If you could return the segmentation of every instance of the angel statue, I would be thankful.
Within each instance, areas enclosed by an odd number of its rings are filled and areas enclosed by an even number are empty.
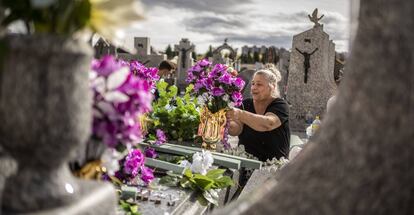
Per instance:
[[[322,16],[318,18],[318,8],[317,8],[313,11],[312,16],[308,14],[308,16],[311,22],[315,23],[314,27],[317,27],[322,25],[318,22],[324,17],[324,15],[320,15]]]

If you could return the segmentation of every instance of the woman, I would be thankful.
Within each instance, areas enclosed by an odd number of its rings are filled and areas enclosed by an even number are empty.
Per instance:
[[[235,136],[239,135],[239,144],[244,145],[247,152],[257,157],[262,161],[276,157],[278,160],[282,157],[288,158],[290,143],[289,114],[288,105],[280,96],[277,84],[281,79],[279,71],[273,66],[256,72],[253,77],[251,88],[251,93],[252,97],[243,101],[242,109],[235,108],[227,112],[227,118],[230,121],[229,134]]]

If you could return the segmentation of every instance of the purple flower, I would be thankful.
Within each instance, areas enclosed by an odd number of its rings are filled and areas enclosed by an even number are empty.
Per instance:
[[[202,88],[204,87],[203,81],[202,80],[198,80],[194,85],[194,91],[197,92]]]
[[[116,148],[120,144],[134,144],[141,140],[142,136],[142,132],[140,126],[139,115],[151,111],[151,104],[153,99],[153,95],[151,89],[158,77],[156,68],[147,68],[137,61],[126,62],[121,60],[117,61],[113,56],[106,56],[100,60],[94,60],[92,64],[92,68],[97,76],[92,78],[91,83],[91,88],[96,89],[95,83],[100,85],[104,84],[104,86],[99,86],[101,90],[93,90],[93,109],[94,113],[93,117],[93,137],[101,140],[110,147]],[[106,82],[113,77],[111,74],[118,71],[124,65],[129,65],[130,70],[125,79],[114,88],[110,88],[106,87]]]
[[[144,163],[144,157],[140,150],[136,149],[130,151],[128,155],[126,156],[124,164],[124,173],[128,174],[129,175],[133,178],[137,176],[139,172],[140,169]]]
[[[155,143],[156,145],[160,145],[164,144],[167,140],[165,133],[160,129],[156,129],[156,137],[157,139]]]
[[[93,60],[92,65],[92,70],[96,71],[98,74],[98,75],[107,77],[110,74],[120,69],[122,66],[114,57],[110,55],[106,55],[100,60]]]
[[[224,89],[223,89],[219,87],[214,87],[212,90],[212,95],[215,96],[220,96],[224,94],[225,93]]]
[[[223,74],[219,79],[218,78],[219,82],[230,85],[231,83],[232,85],[232,77],[231,75],[227,73],[223,73]]]
[[[206,59],[202,59],[204,60],[201,60],[198,64],[203,67],[207,67],[211,65],[212,63]]]
[[[216,64],[212,70],[211,71],[209,75],[209,77],[213,78],[218,77],[220,77],[223,73],[227,73],[227,69],[228,67],[226,65],[222,64]]]
[[[245,84],[244,80],[239,77],[235,78],[235,79],[233,83],[239,90],[242,90]]]
[[[142,166],[141,169],[141,179],[147,184],[149,184],[154,178],[153,170],[144,166]]]
[[[213,80],[210,78],[205,78],[201,80],[201,81],[206,89],[209,90],[211,90],[213,86]]]
[[[195,78],[194,74],[192,72],[188,72],[186,82],[188,83],[192,83]]]
[[[156,158],[157,156],[157,152],[156,154],[155,149],[148,147],[145,149],[145,156],[151,158]]]
[[[238,91],[234,92],[233,93],[231,96],[231,97],[235,104],[235,106],[240,106],[242,102],[243,98],[242,94]]]

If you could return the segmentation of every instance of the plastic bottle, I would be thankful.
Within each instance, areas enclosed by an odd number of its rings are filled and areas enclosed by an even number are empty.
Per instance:
[[[312,135],[316,134],[315,133],[319,128],[321,124],[321,122],[318,115],[317,117],[316,115],[314,122],[313,120],[311,127],[312,125]]]

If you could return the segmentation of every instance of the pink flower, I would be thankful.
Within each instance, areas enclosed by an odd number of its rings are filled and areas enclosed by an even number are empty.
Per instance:
[[[92,70],[96,71],[98,74],[99,75],[107,77],[108,76],[113,72],[119,70],[122,66],[114,57],[110,55],[106,55],[100,60],[93,60],[92,65]]]
[[[153,170],[144,166],[142,166],[141,169],[141,179],[147,184],[148,184],[154,179]]]
[[[214,87],[212,90],[212,95],[215,96],[221,96],[225,93],[224,89],[223,89],[219,87]]]
[[[143,155],[139,149],[135,149],[131,151],[130,151],[126,157],[125,159],[124,166],[124,172],[127,174],[132,176],[132,178],[136,177],[138,174],[141,167],[144,163],[145,159]]]
[[[236,86],[239,90],[242,90],[245,84],[244,80],[239,77],[235,78],[235,79],[233,83],[235,87]]]
[[[231,83],[232,85],[232,77],[231,75],[227,73],[223,73],[223,74],[219,79],[218,78],[219,82],[230,85]]]
[[[157,156],[156,151],[155,153],[155,149],[149,147],[145,149],[145,156],[151,158],[156,158]]]
[[[236,91],[237,92],[233,92],[233,95],[232,93],[231,97],[234,102],[236,106],[240,106],[242,102],[243,98],[242,94],[240,92]]]
[[[156,129],[156,137],[157,139],[155,143],[156,145],[160,145],[164,144],[167,140],[165,133],[160,129]]]

